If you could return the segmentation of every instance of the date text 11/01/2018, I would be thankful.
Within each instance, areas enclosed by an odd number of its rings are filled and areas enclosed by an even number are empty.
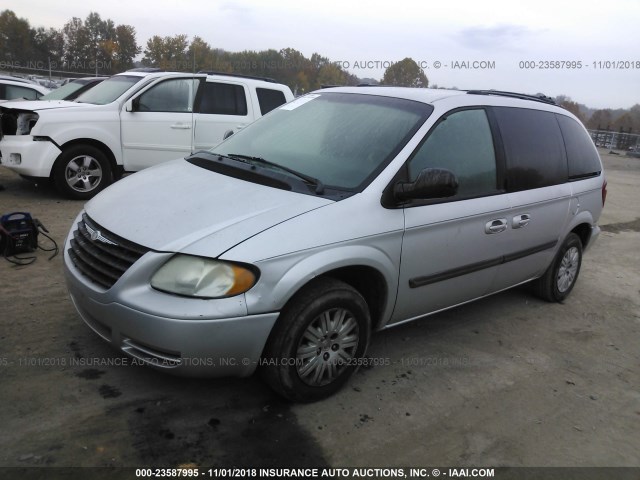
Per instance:
[[[604,70],[633,70],[640,69],[640,60],[603,60],[588,62],[577,60],[527,60],[523,61],[519,61],[518,65],[520,69],[554,70],[560,70],[564,69],[573,70],[587,69]]]

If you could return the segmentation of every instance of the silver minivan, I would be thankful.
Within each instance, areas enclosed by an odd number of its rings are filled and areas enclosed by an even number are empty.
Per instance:
[[[371,333],[529,282],[548,301],[564,301],[576,283],[584,252],[600,233],[596,223],[605,202],[606,184],[598,151],[578,119],[546,98],[494,91],[456,91],[378,87],[339,87],[314,92],[288,103],[209,150],[139,172],[111,186],[88,203],[75,222],[66,241],[64,261],[69,294],[79,314],[100,337],[139,362],[177,374],[200,376],[248,376],[258,369],[271,387],[286,398],[298,401],[315,401],[336,392],[361,365],[365,365]]]

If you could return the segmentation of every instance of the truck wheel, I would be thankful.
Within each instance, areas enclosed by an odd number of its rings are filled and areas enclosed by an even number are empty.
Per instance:
[[[579,237],[574,233],[570,233],[565,240],[552,263],[543,276],[533,281],[532,285],[536,294],[543,299],[552,302],[561,302],[565,300],[572,290],[577,280],[580,271],[582,256],[582,243]]]
[[[84,200],[91,198],[113,181],[113,173],[109,162],[104,153],[97,148],[90,145],[75,145],[65,149],[54,164],[53,176],[56,187],[60,193],[70,198]]]
[[[329,396],[341,388],[356,370],[364,357],[369,343],[371,328],[370,313],[365,300],[356,290],[346,283],[330,278],[320,278],[301,290],[284,308],[271,334],[262,359],[261,373],[266,382],[278,393],[289,400],[307,402],[315,401]]]

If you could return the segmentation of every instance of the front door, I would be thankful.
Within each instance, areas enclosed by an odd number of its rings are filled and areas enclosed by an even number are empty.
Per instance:
[[[493,137],[486,111],[480,108],[449,112],[434,126],[408,162],[408,176],[412,182],[424,168],[444,168],[454,172],[459,182],[458,193],[453,197],[428,201],[417,201],[404,207],[405,223],[397,300],[391,323],[410,319],[483,296],[489,292],[502,259],[500,236],[507,235],[508,199],[501,188],[501,171],[497,163]]]
[[[121,112],[121,132],[124,166],[126,171],[136,171],[163,162],[183,157],[191,153],[193,145],[193,105],[199,79],[192,77],[182,77],[163,80],[153,85],[133,99],[133,111],[126,111],[125,106]]]

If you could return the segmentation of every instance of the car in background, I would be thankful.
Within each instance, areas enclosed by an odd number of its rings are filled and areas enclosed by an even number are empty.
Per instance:
[[[0,109],[0,164],[25,177],[52,179],[59,191],[67,197],[87,200],[126,172],[132,172],[215,146],[225,138],[277,107],[293,99],[293,94],[288,86],[263,78],[206,72],[195,74],[159,71],[155,69],[135,69],[110,77],[72,101],[16,102]]]
[[[38,85],[38,83],[32,80],[23,77],[11,75],[0,75],[0,80],[6,80],[15,81],[23,83],[26,83],[34,85]]]
[[[37,100],[51,91],[49,89],[36,84],[24,81],[21,79],[4,76],[0,78],[0,102],[17,99],[30,100]]]
[[[66,100],[70,101],[75,99],[82,94],[102,82],[109,77],[85,77],[83,78],[77,78],[54,90],[40,98],[40,100]]]

